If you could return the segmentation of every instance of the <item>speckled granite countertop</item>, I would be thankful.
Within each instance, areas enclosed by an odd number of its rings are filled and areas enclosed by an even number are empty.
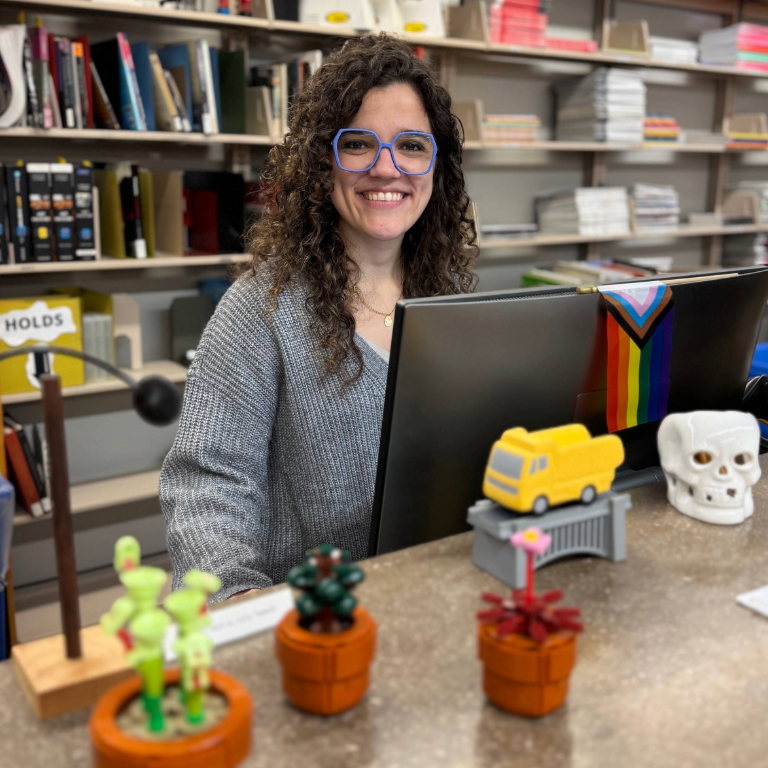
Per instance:
[[[486,703],[481,688],[481,668],[476,656],[475,619],[481,591],[501,588],[499,583],[470,564],[471,533],[371,560],[359,596],[380,625],[379,646],[368,697],[352,711],[327,719],[303,715],[283,699],[271,633],[219,650],[216,665],[244,681],[256,700],[253,753],[243,765],[249,768],[452,768],[456,766],[543,768],[753,768],[768,765],[768,621],[735,604],[735,595],[768,583],[768,478],[756,488],[756,514],[740,527],[722,528],[692,521],[668,507],[661,484],[632,492],[634,508],[628,513],[628,560],[620,564],[594,559],[573,559],[546,567],[537,575],[537,589],[562,587],[567,605],[581,606],[587,631],[578,640],[578,659],[564,708],[536,722],[508,715]],[[91,764],[85,712],[39,724],[32,715],[7,663],[0,666],[0,765],[10,768],[83,768]]]

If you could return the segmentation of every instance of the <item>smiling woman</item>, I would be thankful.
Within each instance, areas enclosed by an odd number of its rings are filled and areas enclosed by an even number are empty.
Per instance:
[[[194,567],[220,576],[224,586],[215,599],[280,582],[308,549],[326,542],[350,551],[355,560],[366,554],[394,308],[399,298],[460,293],[473,290],[474,228],[467,216],[469,202],[461,169],[462,132],[446,91],[404,42],[383,36],[349,40],[312,78],[292,112],[286,140],[271,151],[265,174],[265,213],[249,236],[253,263],[224,297],[203,337],[188,378],[180,429],[161,476],[161,495],[176,579]]]

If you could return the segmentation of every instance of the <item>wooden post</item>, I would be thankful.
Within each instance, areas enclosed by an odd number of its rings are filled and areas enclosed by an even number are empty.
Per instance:
[[[39,376],[42,392],[42,404],[50,464],[51,493],[53,508],[53,526],[63,633],[65,640],[67,659],[81,658],[79,599],[70,498],[70,492],[64,426],[64,412],[60,376],[46,373]]]

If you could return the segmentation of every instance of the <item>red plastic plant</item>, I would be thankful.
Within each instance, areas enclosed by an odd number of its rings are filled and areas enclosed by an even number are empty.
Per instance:
[[[562,599],[562,592],[554,589],[536,597],[533,590],[535,574],[534,565],[534,556],[544,554],[551,542],[551,536],[534,527],[517,533],[510,537],[510,543],[515,547],[523,550],[527,555],[526,584],[525,590],[513,590],[510,601],[492,593],[483,593],[482,600],[497,606],[489,610],[478,612],[477,617],[480,621],[496,625],[496,636],[501,637],[512,634],[526,636],[540,644],[544,643],[550,634],[562,630],[583,631],[582,624],[574,620],[580,616],[580,610],[576,608],[552,608],[553,604]]]
[[[562,599],[562,591],[552,590],[540,595],[534,595],[529,599],[524,590],[513,590],[510,599],[491,593],[483,593],[482,600],[496,606],[488,610],[478,612],[477,617],[480,621],[496,625],[496,633],[499,638],[511,634],[517,634],[525,636],[540,644],[544,643],[550,634],[562,630],[570,630],[578,633],[583,630],[582,624],[574,619],[580,616],[580,608],[554,608],[553,604]]]

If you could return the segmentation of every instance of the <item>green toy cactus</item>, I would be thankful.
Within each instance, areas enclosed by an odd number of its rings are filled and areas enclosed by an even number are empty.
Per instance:
[[[211,623],[206,606],[209,597],[221,589],[221,580],[216,576],[197,570],[189,571],[184,578],[185,588],[173,593],[166,598],[163,608],[158,607],[158,599],[168,575],[161,569],[140,565],[141,548],[135,538],[126,535],[115,544],[114,566],[128,594],[118,599],[101,619],[101,625],[106,633],[119,635],[128,651],[127,661],[136,668],[142,680],[142,700],[148,716],[148,729],[154,732],[164,731],[165,725],[162,706],[164,692],[163,641],[173,619],[178,623],[179,637],[174,646],[181,669],[181,694],[187,722],[200,723],[205,720],[204,695],[209,686],[208,670],[211,665],[213,642],[203,630]]]
[[[351,590],[365,579],[365,575],[361,568],[350,561],[350,552],[326,544],[306,552],[304,562],[289,571],[285,580],[292,586],[304,592],[296,601],[296,606],[302,617],[302,624],[311,630],[325,633],[341,631],[351,624],[351,616],[357,604],[357,600],[351,595]]]
[[[208,670],[211,664],[213,643],[203,630],[211,622],[205,611],[206,601],[206,593],[197,589],[183,589],[169,595],[164,604],[166,609],[174,617],[179,629],[179,638],[174,644],[174,650],[178,657],[181,670],[181,687],[186,719],[192,723],[201,722],[204,718],[202,701],[204,693],[209,687]],[[207,574],[201,574],[219,582],[214,592],[221,588],[220,580]]]
[[[135,645],[127,657],[128,662],[136,668],[142,679],[142,686],[144,706],[149,716],[149,729],[154,732],[163,731],[165,725],[161,705],[164,689],[163,658],[163,640],[172,621],[166,612],[158,608],[155,608],[141,613],[129,623],[129,631]]]

